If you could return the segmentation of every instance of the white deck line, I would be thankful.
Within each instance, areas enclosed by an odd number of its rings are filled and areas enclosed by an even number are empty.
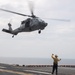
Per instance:
[[[15,74],[24,75],[33,75],[33,74],[20,72],[16,71],[8,70],[0,69],[0,72],[6,72]]]
[[[30,72],[34,73],[45,74],[50,75],[52,73],[44,72],[39,71],[29,70],[23,70],[26,72]]]

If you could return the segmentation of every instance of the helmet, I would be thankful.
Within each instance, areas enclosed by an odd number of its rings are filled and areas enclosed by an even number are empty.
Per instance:
[[[58,57],[56,54],[55,57]]]

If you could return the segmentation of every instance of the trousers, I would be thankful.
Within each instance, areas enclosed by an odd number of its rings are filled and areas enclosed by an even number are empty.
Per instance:
[[[58,74],[58,64],[55,64],[54,62],[53,67],[52,74],[54,74],[55,69],[56,71],[56,75]]]

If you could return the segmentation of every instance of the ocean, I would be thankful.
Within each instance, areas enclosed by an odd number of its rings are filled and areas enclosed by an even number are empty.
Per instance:
[[[26,65],[52,65],[53,64],[53,60],[48,58],[21,58],[7,57],[0,57],[0,63],[9,64],[13,64]],[[59,65],[75,65],[75,59],[62,59],[59,63]]]

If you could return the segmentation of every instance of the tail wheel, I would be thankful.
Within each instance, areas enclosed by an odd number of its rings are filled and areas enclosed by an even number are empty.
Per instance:
[[[39,30],[38,32],[40,35],[41,31],[41,30]]]

